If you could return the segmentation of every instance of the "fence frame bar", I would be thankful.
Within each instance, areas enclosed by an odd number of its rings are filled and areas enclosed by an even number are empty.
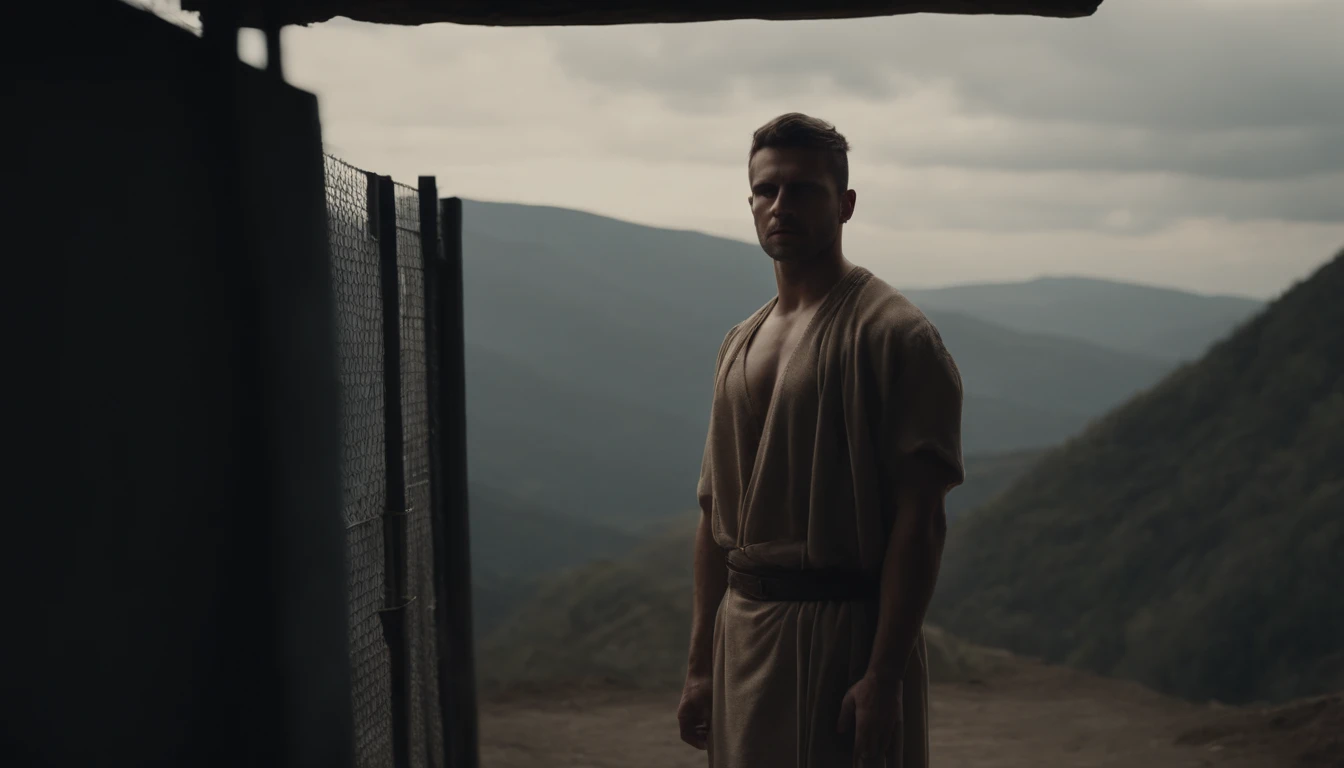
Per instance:
[[[370,174],[370,189],[378,197],[371,208],[376,209],[382,305],[386,497],[383,518],[384,554],[384,608],[380,613],[385,639],[389,650],[393,765],[397,768],[409,768],[411,750],[409,637],[407,631],[408,604],[407,512],[402,401],[400,276],[397,257],[397,232],[395,186],[392,177]]]
[[[462,234],[462,202],[458,197],[438,200],[437,218],[425,192],[433,194],[432,177],[420,178],[422,232],[426,222],[440,221],[441,237],[433,246],[433,272],[426,275],[427,343],[432,345],[428,357],[431,374],[430,407],[431,517],[434,542],[435,621],[439,688],[446,766],[453,768],[477,768],[479,764],[477,698],[473,640],[468,480]]]
[[[439,463],[441,459],[440,437],[441,423],[439,341],[439,314],[440,288],[436,281],[442,248],[438,206],[436,177],[418,176],[417,196],[420,228],[419,232],[423,269],[424,349],[426,370],[427,414],[427,444],[429,507],[426,511],[430,525],[429,582],[433,595],[422,595],[422,611],[427,611],[436,624],[429,628],[435,644],[435,683],[439,688],[438,711],[432,714],[439,720],[441,741],[437,746],[442,752],[437,755],[431,754],[434,746],[430,741],[428,723],[431,716],[423,699],[419,704],[426,710],[426,765],[448,768],[446,719],[443,714],[441,643],[437,629],[440,587],[436,572],[439,543],[435,535],[435,517],[442,500],[442,488]]]

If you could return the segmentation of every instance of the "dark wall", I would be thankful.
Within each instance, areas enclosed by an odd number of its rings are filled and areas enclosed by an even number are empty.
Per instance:
[[[21,385],[11,401],[12,495],[3,544],[5,604],[4,724],[22,764],[176,766],[349,765],[350,741],[336,395],[319,128],[315,98],[239,63],[207,56],[202,40],[119,2],[33,4],[8,21],[11,37],[25,39],[8,113],[20,132],[10,165],[10,279],[5,281],[12,381]]]

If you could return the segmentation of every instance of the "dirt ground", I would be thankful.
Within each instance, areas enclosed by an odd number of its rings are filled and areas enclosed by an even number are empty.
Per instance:
[[[935,768],[1087,768],[1107,766],[1149,768],[1344,766],[1340,696],[1270,711],[1190,705],[1155,694],[1136,685],[1024,662],[988,683],[935,685],[931,693],[932,757]],[[482,768],[704,768],[705,754],[679,742],[675,717],[677,692],[648,692],[593,685],[580,688],[482,693],[480,733]]]

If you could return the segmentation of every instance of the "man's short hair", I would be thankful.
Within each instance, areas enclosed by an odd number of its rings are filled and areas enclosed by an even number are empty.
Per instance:
[[[830,155],[833,176],[839,192],[845,192],[848,188],[848,170],[847,153],[850,147],[846,139],[832,124],[817,118],[796,112],[783,114],[757,129],[753,135],[749,161],[758,151],[768,148],[803,148],[824,151]]]

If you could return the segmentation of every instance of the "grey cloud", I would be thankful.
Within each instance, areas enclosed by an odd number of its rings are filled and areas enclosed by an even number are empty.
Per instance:
[[[603,83],[713,101],[725,97],[729,83],[746,82],[766,88],[795,88],[800,77],[820,76],[842,91],[872,100],[899,95],[903,84],[946,81],[967,98],[969,107],[1027,119],[1063,119],[1183,129],[1330,125],[1344,121],[1341,76],[1344,71],[1344,46],[1339,45],[1339,30],[1344,28],[1344,5],[1330,0],[1277,7],[1142,0],[1114,0],[1092,19],[1066,20],[1002,17],[907,16],[858,21],[789,23],[739,22],[705,25],[644,27],[620,36],[594,29],[554,30],[561,65],[575,75]]]
[[[1344,196],[1335,193],[1344,188],[1344,173],[1309,179],[1270,183],[1221,182],[1166,175],[1139,178],[1100,174],[1038,180],[1013,176],[978,181],[972,175],[966,185],[940,189],[911,184],[880,185],[869,191],[860,183],[856,219],[887,229],[929,228],[1005,232],[1082,229],[1128,234],[1151,233],[1186,219],[1276,220],[1307,223],[1344,223]],[[1012,191],[1020,183],[1018,195]]]
[[[771,99],[815,87],[880,103],[921,87],[944,86],[958,96],[963,114],[1009,117],[1028,128],[1032,137],[1007,147],[969,145],[936,149],[926,158],[911,153],[904,160],[1023,170],[1069,168],[1123,171],[1169,170],[1210,177],[1280,178],[1340,169],[1344,159],[1344,51],[1338,30],[1344,29],[1344,4],[1328,0],[1279,6],[1112,0],[1094,18],[1079,20],[927,16],[839,22],[793,23],[737,22],[711,25],[644,27],[619,36],[592,29],[554,31],[559,63],[570,74],[606,86],[659,94],[673,108],[695,113],[730,110],[738,92]],[[1041,140],[1060,122],[1128,132],[1118,146],[1114,134],[1097,133],[1072,146]]]
[[[1004,131],[983,140],[955,143],[883,144],[875,149],[876,157],[914,166],[944,165],[1018,171],[1057,171],[1070,170],[1135,173],[1162,172],[1241,180],[1277,180],[1335,173],[1344,170],[1344,125],[1321,127],[1187,133],[1090,125],[1061,130],[1050,123],[1031,123],[1014,132]]]
[[[1072,29],[1061,24],[1033,26],[1030,36],[998,49],[1004,60],[974,56],[958,74],[958,84],[971,107],[1025,118],[1090,120],[1110,124],[1150,126],[1170,131],[1195,131],[1212,129],[1331,126],[1344,122],[1344,102],[1339,78],[1344,71],[1339,29],[1344,28],[1344,8],[1332,0],[1267,7],[1263,5],[1206,4],[1131,0],[1116,4]],[[1029,77],[1020,77],[1012,48],[1024,44],[1049,52],[1033,57]]]
[[[290,32],[291,75],[329,84],[321,100],[328,136],[384,162],[419,168],[430,146],[459,169],[557,157],[638,160],[719,169],[740,163],[745,194],[745,151],[751,129],[788,98],[850,110],[853,119],[928,118],[928,124],[866,123],[856,156],[898,183],[878,198],[866,179],[860,189],[868,214],[880,226],[953,228],[994,232],[1075,229],[1128,233],[1153,232],[1188,217],[1344,222],[1344,99],[1324,99],[1327,75],[1344,70],[1344,58],[1325,42],[1338,12],[1321,3],[1276,10],[1219,5],[1191,11],[1194,0],[1165,5],[1133,0],[1108,0],[1103,13],[1090,20],[928,17],[794,24],[750,22],[608,29],[496,30],[442,26],[405,30],[341,23]],[[982,191],[900,188],[905,173],[941,178],[949,171]],[[887,109],[884,102],[910,94],[913,98]]]

